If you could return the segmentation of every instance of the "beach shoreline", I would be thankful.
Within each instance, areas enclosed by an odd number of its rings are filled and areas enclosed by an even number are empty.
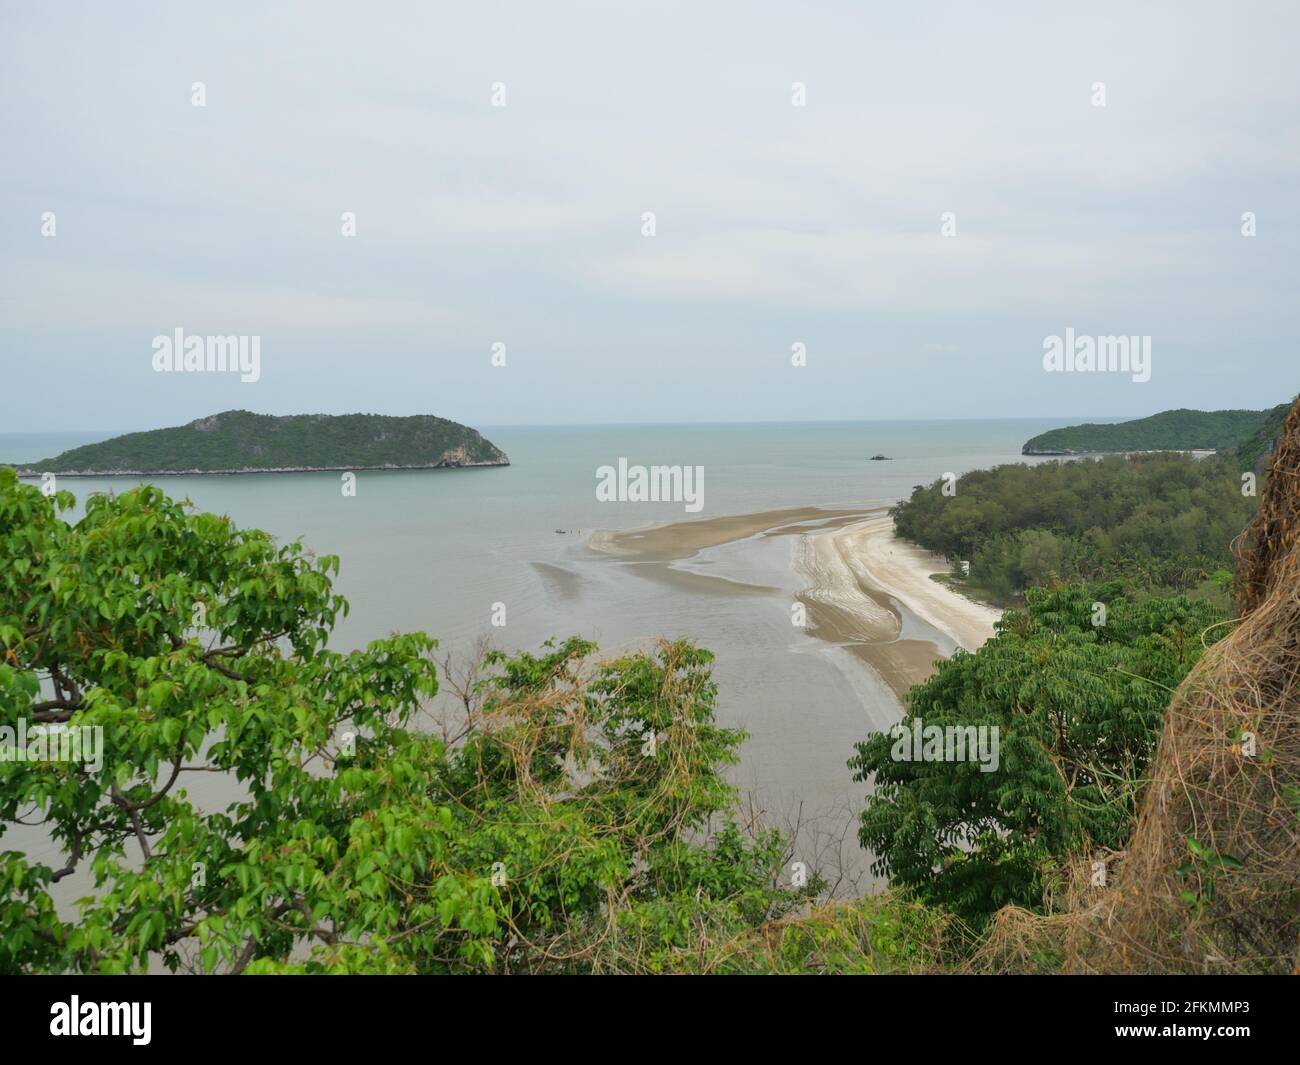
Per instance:
[[[931,576],[948,570],[945,559],[897,536],[886,506],[839,508],[810,506],[676,522],[623,531],[600,530],[592,534],[587,546],[622,562],[648,564],[664,579],[689,577],[672,565],[707,550],[752,539],[782,536],[798,537],[791,554],[792,566],[805,584],[795,597],[806,609],[806,633],[817,639],[843,648],[877,674],[900,701],[909,688],[933,675],[938,660],[961,648],[972,652],[993,636],[1001,610],[962,596]]]
[[[839,531],[835,535],[856,537],[856,558],[860,566],[860,577],[867,583],[896,597],[921,618],[953,639],[957,645],[968,651],[974,651],[995,634],[995,625],[1002,615],[1001,609],[971,599],[932,579],[934,574],[947,573],[950,567],[945,559],[897,535],[892,517],[887,514],[868,519]]]

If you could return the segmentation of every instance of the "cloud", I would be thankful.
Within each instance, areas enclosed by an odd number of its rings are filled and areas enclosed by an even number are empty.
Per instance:
[[[1159,334],[1169,371],[1149,385],[1143,404],[1261,405],[1294,390],[1295,291],[1300,74],[1289,53],[1300,19],[1292,6],[1096,5],[928,4],[917,10],[831,2],[812,9],[737,1],[704,6],[680,3],[431,6],[413,3],[218,8],[80,5],[74,17],[34,4],[0,12],[0,118],[8,135],[0,166],[0,352],[39,350],[50,365],[89,365],[106,345],[122,351],[166,328],[275,334],[279,351],[331,368],[364,361],[378,383],[366,401],[400,403],[394,381],[444,382],[467,418],[495,421],[662,419],[676,409],[724,419],[1009,413],[1050,393],[1022,352],[1062,327]],[[802,391],[775,389],[743,368],[814,335],[818,351],[930,351],[924,360],[894,359],[886,402],[877,366],[823,358]],[[155,414],[130,386],[62,380],[67,418],[107,401],[145,421]],[[302,378],[283,401],[326,410],[354,386],[329,372]],[[511,343],[513,386],[457,369],[502,337]],[[684,404],[672,380],[727,380],[704,404]],[[46,422],[12,395],[0,408],[10,428]],[[951,399],[932,393],[937,366],[963,381]],[[39,216],[52,209],[60,219],[57,239],[40,237]],[[1258,212],[1259,236],[1239,236],[1241,211]],[[340,235],[341,212],[356,213],[357,237]],[[657,236],[640,236],[642,212],[656,212]],[[205,82],[207,107],[190,106],[193,82]],[[1217,370],[1229,355],[1243,370],[1228,382]],[[943,213],[956,215],[957,236],[939,236]],[[1107,107],[1090,104],[1095,81],[1106,82]],[[806,86],[807,107],[791,106],[793,82]],[[507,107],[492,107],[493,84],[505,84]]]

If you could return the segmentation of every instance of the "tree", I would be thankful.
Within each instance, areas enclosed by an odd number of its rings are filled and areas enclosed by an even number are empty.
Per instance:
[[[59,516],[75,502],[66,491],[49,498],[0,469],[0,727],[32,734],[52,725],[68,737],[103,737],[97,758],[0,762],[0,832],[19,818],[39,821],[63,852],[57,869],[11,849],[0,853],[0,972],[121,972],[188,964],[204,971],[417,971],[588,969],[633,951],[645,966],[673,955],[701,913],[715,928],[739,931],[784,913],[820,886],[815,877],[799,892],[777,886],[785,842],[774,832],[745,832],[728,817],[736,796],[722,776],[744,733],[716,727],[709,653],[681,642],[591,665],[592,645],[575,638],[531,656],[489,655],[481,675],[463,687],[456,729],[442,736],[412,727],[439,687],[433,640],[421,633],[394,635],[345,654],[327,647],[330,630],[347,605],[330,584],[339,562],[173,501],[153,486],[91,498],[76,524]],[[204,810],[186,791],[197,773],[223,773],[240,796],[222,810]],[[93,876],[94,887],[74,920],[56,911],[48,889],[73,874]]]
[[[1035,529],[1026,529],[1019,534],[1020,548],[1020,567],[1029,583],[1038,584],[1045,580],[1048,576],[1057,572],[1061,564],[1064,553],[1060,542],[1051,532]]]
[[[1045,877],[1064,858],[1098,848],[1123,848],[1134,827],[1137,794],[1154,749],[1170,693],[1221,629],[1207,631],[1221,616],[1207,602],[1177,597],[1136,602],[1122,597],[1116,584],[1092,589],[1077,584],[1052,590],[1030,589],[1025,610],[1008,611],[998,625],[998,634],[973,654],[961,652],[942,664],[934,677],[910,690],[902,726],[981,726],[997,730],[1000,757],[996,771],[984,772],[976,761],[895,760],[895,737],[884,731],[859,744],[850,764],[857,780],[876,782],[861,818],[859,841],[877,855],[873,868],[926,902],[938,904],[977,924],[1008,902],[1033,909],[1040,906]]]

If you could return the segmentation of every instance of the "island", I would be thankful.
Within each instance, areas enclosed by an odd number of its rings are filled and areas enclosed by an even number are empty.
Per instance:
[[[13,463],[20,476],[34,477],[48,472],[66,476],[171,475],[373,470],[401,470],[507,466],[509,457],[477,431],[453,421],[429,415],[394,417],[371,414],[274,416],[233,409],[196,420],[182,426],[125,434],[102,442],[78,447],[38,463]]]
[[[1281,419],[1289,404],[1267,410],[1235,410],[1203,411],[1187,409],[1168,410],[1145,418],[1115,423],[1088,423],[1051,430],[1034,437],[1023,445],[1022,454],[1031,456],[1162,451],[1232,451],[1257,438],[1260,449],[1267,443],[1263,438],[1280,430]]]

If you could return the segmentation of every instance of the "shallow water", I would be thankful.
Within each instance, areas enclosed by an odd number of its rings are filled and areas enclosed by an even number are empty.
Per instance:
[[[791,563],[798,536],[757,536],[666,565],[626,561],[590,550],[585,542],[592,531],[813,504],[860,507],[891,503],[943,475],[1019,460],[1022,442],[1057,423],[1042,420],[524,428],[482,428],[512,459],[511,467],[443,471],[359,472],[355,497],[343,497],[338,473],[158,478],[166,492],[288,540],[299,535],[316,552],[342,556],[337,587],[353,608],[335,631],[334,647],[345,650],[397,630],[422,629],[440,640],[444,651],[464,655],[486,634],[498,647],[533,649],[545,638],[581,634],[611,652],[659,637],[688,637],[715,652],[721,722],[751,732],[733,777],[777,823],[795,815],[848,817],[860,805],[863,789],[845,766],[856,741],[898,718],[898,699],[861,659],[792,627],[789,608],[804,582]],[[595,498],[596,468],[622,458],[646,465],[703,465],[705,473],[703,511],[688,515],[681,503],[601,503]],[[53,437],[0,434],[0,458],[28,462],[108,434]],[[59,483],[82,499],[92,491],[122,491],[136,478],[64,479]],[[923,640],[934,630],[903,612],[904,632]],[[866,863],[850,834],[845,856],[858,873]],[[207,801],[219,805],[230,797],[207,781]],[[490,624],[497,603],[505,604],[505,627]],[[893,457],[888,463],[868,460],[879,451]],[[85,891],[67,880],[69,898]],[[5,846],[24,845],[12,834]]]

